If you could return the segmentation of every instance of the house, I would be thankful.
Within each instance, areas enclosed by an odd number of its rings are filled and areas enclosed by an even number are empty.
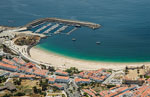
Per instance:
[[[60,76],[56,76],[56,80],[55,81],[59,83],[69,83],[70,79],[69,81],[69,77]]]
[[[20,76],[19,77],[23,79],[32,79],[36,77],[35,75],[28,75],[20,74]]]
[[[101,68],[103,69],[95,70],[91,70],[80,72],[78,76],[81,78],[91,79],[92,80],[99,83],[102,82],[111,75],[111,73],[107,71],[108,70]]]
[[[25,70],[25,74],[32,74],[33,70],[29,68],[26,68]]]
[[[93,92],[88,89],[83,89],[81,91],[83,96],[85,92],[86,93],[90,96],[88,97],[98,97],[100,96],[96,96]]]
[[[61,90],[65,89],[64,88],[63,86],[56,83],[52,85],[52,86],[57,88]]]
[[[75,83],[78,84],[89,84],[90,83],[90,79],[85,79],[79,78],[75,78]]]
[[[3,58],[2,61],[7,64],[11,65],[15,65],[15,63],[7,59]]]
[[[57,75],[64,76],[68,76],[68,73],[61,70],[56,70],[55,73]]]
[[[26,62],[19,58],[15,57],[13,59],[14,63],[15,62],[22,65],[25,65]]]
[[[34,75],[44,77],[46,76],[46,73],[42,72],[38,71],[40,70],[35,70],[33,73]]]
[[[0,69],[6,70],[14,72],[19,71],[17,69],[19,68],[16,66],[5,64],[1,62],[0,63]]]
[[[105,80],[99,77],[91,77],[90,79],[98,83],[100,83],[104,81]]]
[[[36,67],[36,65],[30,62],[26,64],[25,63],[26,67],[31,68]]]
[[[55,83],[55,79],[53,78],[48,78],[48,83],[50,84],[54,84]]]
[[[26,68],[22,66],[18,69],[19,74],[21,71],[21,73],[25,73]]]
[[[11,77],[19,77],[20,75],[20,73],[14,73],[9,76]]]

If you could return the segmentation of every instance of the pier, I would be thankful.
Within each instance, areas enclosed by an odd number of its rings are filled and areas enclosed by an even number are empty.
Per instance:
[[[93,23],[89,22],[84,22],[73,20],[62,19],[56,18],[43,18],[36,20],[26,25],[25,26],[29,29],[33,27],[31,26],[35,26],[40,24],[44,22],[51,22],[56,23],[60,23],[72,26],[83,26],[88,27],[94,29],[100,28],[100,25],[98,24]]]
[[[62,26],[62,27],[58,29],[58,30],[53,33],[56,34],[57,34],[66,29],[68,26]]]
[[[38,33],[42,30],[46,28],[52,24],[50,23],[48,24],[47,25],[40,28],[35,31],[35,33]]]
[[[53,30],[59,26],[59,24],[55,24],[57,25],[53,25],[52,27],[42,33],[48,33]]]
[[[72,30],[67,33],[67,35],[71,34],[71,33],[79,28],[75,27],[72,29]]]
[[[38,24],[30,27],[31,28],[27,27],[29,28],[27,29],[35,28],[45,23],[46,22],[42,22]],[[26,26],[25,25],[25,27],[26,27]]]

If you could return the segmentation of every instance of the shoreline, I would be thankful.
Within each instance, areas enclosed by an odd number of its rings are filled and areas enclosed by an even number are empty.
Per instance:
[[[127,66],[133,66],[150,65],[150,62],[129,62],[125,63],[115,62],[104,62],[96,61],[92,61],[77,59],[61,55],[58,54],[53,52],[48,51],[42,48],[34,47],[33,46],[30,50],[30,52],[31,58],[36,60],[39,61],[46,63],[49,63],[56,68],[62,69],[66,69],[71,67],[75,67],[79,69],[80,70],[94,70],[102,68],[110,69],[114,69],[118,70],[119,69],[123,69]]]

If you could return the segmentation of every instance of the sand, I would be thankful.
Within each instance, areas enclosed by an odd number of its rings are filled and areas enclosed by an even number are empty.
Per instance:
[[[112,62],[100,62],[90,61],[77,59],[64,56],[51,52],[38,48],[32,47],[34,48],[31,48],[30,52],[31,58],[36,60],[39,61],[46,63],[49,63],[56,68],[63,69],[69,68],[71,67],[75,67],[79,69],[80,70],[94,70],[102,68],[111,69],[120,70],[118,69],[123,69],[127,66],[140,66],[144,64],[145,65],[150,65],[150,62],[146,62],[132,63],[134,62],[130,63],[126,63]]]

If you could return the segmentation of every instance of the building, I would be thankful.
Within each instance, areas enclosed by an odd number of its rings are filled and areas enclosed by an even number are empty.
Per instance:
[[[50,84],[54,84],[55,83],[55,79],[53,78],[48,78],[48,83]]]
[[[56,70],[55,73],[57,75],[64,76],[68,76],[68,73],[61,70]]]
[[[145,82],[144,79],[145,81],[144,76],[146,73],[146,67],[143,65],[139,67],[132,67],[134,66],[126,67],[125,70],[125,75],[123,79],[123,83],[126,84],[136,84],[141,85]]]
[[[82,89],[81,92],[83,96],[85,92],[86,93],[87,93],[89,97],[98,97],[100,96],[96,96],[94,92],[88,89]]]
[[[90,83],[90,79],[85,79],[79,78],[75,78],[75,83],[78,84],[89,84]]]
[[[112,74],[109,72],[108,73],[106,69],[100,69],[98,70],[94,70],[84,71],[79,73],[78,77],[82,78],[91,79],[93,81],[100,83],[102,82]]]
[[[146,69],[145,65],[143,65],[139,67],[132,67],[134,66],[126,67],[125,70],[125,76],[130,79],[135,80],[136,80],[140,77],[144,77],[144,76],[146,73]]]
[[[0,63],[0,69],[6,70],[14,72],[17,72],[18,71],[18,67],[16,66],[5,64],[1,62]]]
[[[59,83],[69,83],[70,79],[69,81],[69,77],[60,76],[56,76],[56,77],[55,81]]]
[[[96,77],[92,76],[91,78],[90,76],[90,79],[98,83],[100,83],[104,81],[107,77],[108,76],[104,76]]]
[[[52,86],[57,88],[61,90],[65,89],[64,88],[63,86],[56,83],[52,85]]]
[[[33,79],[37,77],[34,75],[28,75],[20,74],[19,77],[23,79]]]
[[[25,65],[26,62],[19,58],[15,57],[14,56],[13,61],[16,62],[17,64],[24,65]]]
[[[7,64],[11,65],[15,65],[15,63],[11,61],[4,58],[3,57],[2,61]]]

